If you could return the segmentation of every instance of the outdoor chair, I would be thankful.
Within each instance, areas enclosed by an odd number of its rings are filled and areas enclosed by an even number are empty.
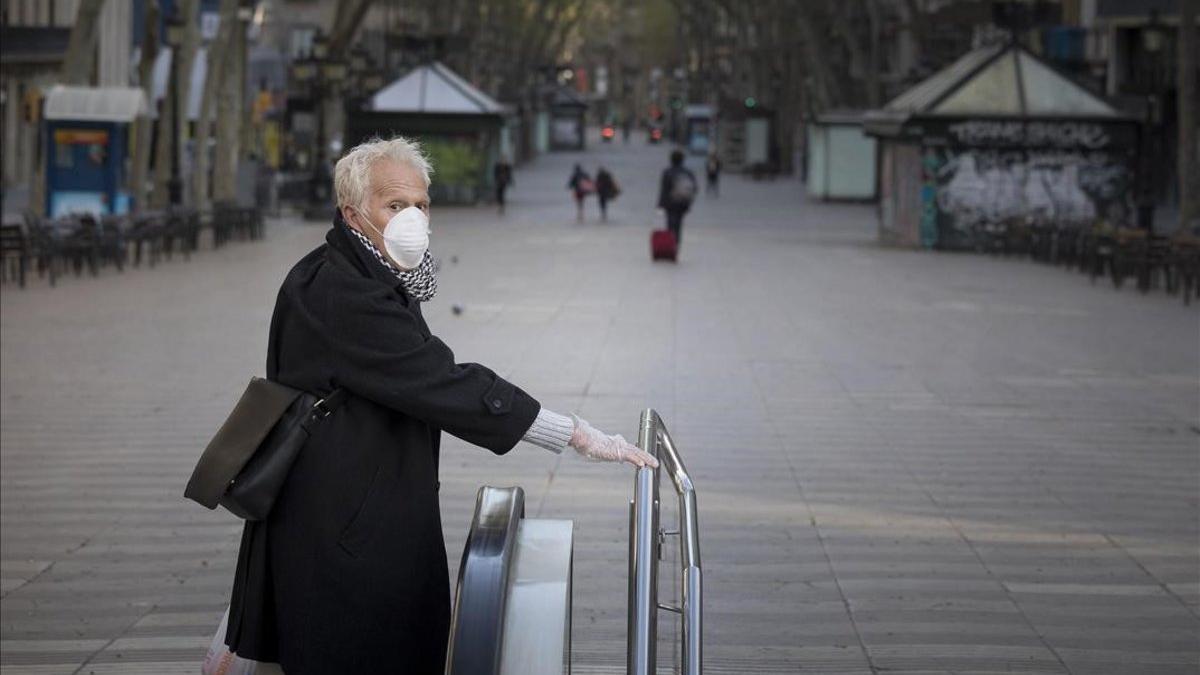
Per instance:
[[[1078,266],[1081,255],[1080,248],[1083,241],[1083,228],[1079,226],[1067,226],[1065,227],[1056,227],[1053,234],[1054,244],[1052,262],[1056,264],[1061,264],[1068,269]]]
[[[240,239],[254,238],[252,224],[246,218],[246,210],[229,201],[214,203],[213,212],[214,244],[220,246],[236,237]]]
[[[1118,228],[1113,237],[1110,264],[1111,278],[1114,288],[1120,289],[1127,278],[1138,276],[1139,267],[1147,256],[1148,239],[1146,230],[1134,228]]]
[[[114,264],[122,272],[127,254],[122,223],[123,215],[106,215],[97,220],[93,215],[83,215],[77,218],[78,226],[69,241],[76,250],[75,254],[77,271],[82,262],[86,262],[93,276],[97,274],[99,268],[110,263]]]
[[[1106,274],[1115,275],[1114,262],[1114,257],[1116,246],[1116,228],[1104,221],[1100,221],[1087,229],[1083,235],[1080,247],[1080,272],[1088,274],[1090,281],[1094,284],[1099,277]]]
[[[236,217],[236,228],[240,239],[247,240],[256,240],[261,238],[262,234],[262,225],[261,212],[256,207],[235,207]]]
[[[975,225],[971,232],[972,237],[976,251],[980,253],[986,253],[995,255],[1005,252],[1006,246],[1008,224],[1004,222],[986,222]]]
[[[110,262],[116,266],[119,272],[123,272],[128,255],[126,237],[129,226],[129,218],[124,215],[106,215],[101,218],[99,235],[101,259],[106,263]]]
[[[1200,294],[1200,237],[1189,233],[1178,233],[1171,238],[1166,261],[1166,286],[1169,293],[1181,292],[1184,305],[1190,305],[1193,290]]]
[[[1003,232],[1003,252],[1005,256],[1016,255],[1024,255],[1030,253],[1032,246],[1032,226],[1027,222],[1021,219],[1012,219],[1006,225]]]
[[[91,215],[81,216],[69,216],[52,221],[51,226],[61,233],[60,254],[69,263],[77,276],[81,276],[85,267],[92,276],[98,275],[100,263],[100,248],[99,225]]]
[[[30,250],[30,256],[35,264],[39,276],[48,275],[51,286],[56,284],[58,273],[58,267],[61,261],[60,248],[60,239],[50,227],[46,225],[46,220],[28,211],[25,215],[26,233]]]
[[[1161,277],[1164,288],[1169,272],[1168,263],[1171,249],[1169,237],[1148,235],[1138,257],[1134,260],[1136,278],[1140,292],[1146,293],[1157,286]]]
[[[262,208],[256,206],[254,207],[248,207],[249,216],[251,224],[250,229],[252,240],[259,240],[263,238],[265,233],[264,220],[264,213]]]
[[[157,262],[162,250],[166,227],[165,215],[161,212],[147,211],[134,217],[126,239],[134,246],[134,266],[140,266],[143,258],[143,249],[145,249],[145,256],[149,266],[153,267]]]
[[[234,223],[230,209],[230,204],[219,202],[214,204],[210,213],[210,220],[213,233],[213,242],[214,248],[218,248],[224,245],[231,237],[234,225]]]
[[[0,280],[6,281],[9,277],[10,267],[20,287],[24,288],[27,268],[30,256],[30,249],[28,240],[24,229],[19,223],[0,225]]]
[[[162,240],[162,250],[169,260],[177,246],[186,261],[192,252],[198,249],[200,225],[199,213],[195,209],[185,208],[171,210],[166,214],[165,221],[161,234]]]
[[[1053,263],[1056,238],[1056,233],[1059,228],[1055,225],[1032,225],[1029,230],[1029,252],[1032,259],[1039,262],[1048,263]]]

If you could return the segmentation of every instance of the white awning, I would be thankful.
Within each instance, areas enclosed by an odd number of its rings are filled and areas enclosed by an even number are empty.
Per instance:
[[[129,122],[147,113],[147,106],[142,89],[129,87],[85,87],[57,85],[50,89],[45,98],[44,117],[49,120],[66,120],[116,122]]]
[[[504,113],[504,108],[496,101],[464,80],[447,67],[438,62],[418,67],[405,76],[384,87],[371,98],[369,109],[379,112],[443,114],[454,115],[499,115]]]

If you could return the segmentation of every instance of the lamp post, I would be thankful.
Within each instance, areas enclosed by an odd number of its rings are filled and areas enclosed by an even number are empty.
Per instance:
[[[308,84],[316,111],[316,125],[314,159],[309,195],[310,199],[309,207],[306,211],[307,217],[322,217],[329,206],[331,176],[328,167],[328,144],[325,133],[326,121],[326,100],[329,95],[338,91],[349,74],[349,68],[346,63],[329,58],[327,38],[319,36],[314,39],[310,56],[294,66],[293,75],[299,80]]]
[[[312,80],[312,87],[314,106],[316,110],[316,126],[314,155],[314,181],[319,171],[323,171],[323,166],[325,159],[325,88],[323,64],[328,54],[328,46],[327,37],[318,34],[314,39],[310,56],[314,70],[314,76]],[[312,193],[315,197],[316,190]]]
[[[297,95],[306,95],[311,99],[315,99],[315,81],[318,75],[316,63],[310,55],[292,62],[291,71],[291,80],[298,85],[296,91]],[[299,163],[299,168],[309,168],[311,159]]]
[[[342,93],[349,74],[349,66],[344,62],[327,58],[321,65],[321,71],[322,95],[321,102],[323,111],[328,98],[337,97]],[[331,140],[322,135],[321,156],[325,158],[332,144]]]
[[[166,40],[172,51],[170,82],[168,90],[169,102],[172,115],[170,129],[171,137],[171,174],[167,185],[169,203],[173,206],[180,206],[182,202],[182,181],[179,160],[181,138],[179,132],[180,108],[179,85],[181,52],[186,30],[185,20],[177,13],[166,23]]]
[[[1156,201],[1156,187],[1160,173],[1159,163],[1155,158],[1160,157],[1160,132],[1163,121],[1162,110],[1163,96],[1162,91],[1161,62],[1166,40],[1165,28],[1161,22],[1157,11],[1151,11],[1148,22],[1141,30],[1141,48],[1144,54],[1143,71],[1146,100],[1142,134],[1143,176],[1138,202],[1137,226],[1152,234]]]

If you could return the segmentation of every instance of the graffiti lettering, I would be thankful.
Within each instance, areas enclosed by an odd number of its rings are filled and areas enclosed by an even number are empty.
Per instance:
[[[967,145],[1020,145],[1024,140],[1023,123],[1014,121],[1010,122],[974,120],[954,124],[949,127],[949,132],[959,143]]]
[[[1032,147],[1044,147],[1097,149],[1107,146],[1111,139],[1100,125],[1083,122],[1031,122],[1027,125],[1025,143]]]
[[[970,146],[1020,146],[1034,148],[1052,148],[1093,150],[1108,147],[1113,140],[1101,125],[1088,122],[1056,122],[1036,121],[1030,122],[1010,121],[971,120],[953,124],[948,127],[948,132],[958,144]]]
[[[937,170],[937,205],[942,215],[949,218],[953,227],[964,230],[980,225],[1018,219],[1035,224],[1079,225],[1092,223],[1100,213],[1109,214],[1126,210],[1132,186],[1132,173],[1126,164],[1103,152],[974,150],[959,153],[947,152],[946,160]]]

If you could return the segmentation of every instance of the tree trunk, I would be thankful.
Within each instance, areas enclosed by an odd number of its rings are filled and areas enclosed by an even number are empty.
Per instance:
[[[134,126],[135,148],[130,190],[133,197],[135,210],[140,211],[146,209],[149,193],[147,186],[153,125],[153,121],[148,117],[138,117]],[[158,26],[159,8],[157,0],[148,0],[145,10],[144,27],[141,43],[139,70],[139,81],[148,102],[153,102],[153,65],[158,52]]]
[[[331,11],[332,15],[328,23],[330,27],[328,34],[328,49],[330,58],[339,59],[352,42],[353,37],[371,5],[371,0],[339,0]],[[445,2],[439,2],[438,6],[444,6]]]
[[[864,0],[869,20],[869,40],[866,69],[866,104],[869,109],[878,108],[882,102],[882,95],[879,71],[881,66],[880,51],[881,27],[882,22],[881,9],[878,4],[879,0]]]
[[[177,69],[177,54],[172,53],[172,60],[168,75],[167,87],[158,110],[158,118],[155,125],[157,140],[154,156],[154,175],[153,188],[150,201],[153,208],[160,209],[165,208],[169,202],[169,183],[171,175],[172,154],[174,151],[175,135],[172,131],[172,120],[174,116],[175,98],[170,96]]]
[[[912,45],[912,51],[913,67],[920,71],[922,62],[921,48],[924,46],[928,32],[927,19],[919,0],[906,0],[903,4],[905,19],[904,26],[909,34],[909,39]]]
[[[835,107],[838,97],[835,93],[834,77],[830,70],[827,58],[829,45],[822,27],[813,25],[811,8],[805,5],[804,9],[807,16],[801,17],[797,22],[804,58],[804,70],[809,77],[807,100],[812,108],[821,112]]]
[[[237,21],[238,0],[221,0],[220,9],[220,20],[218,32],[208,49],[206,77],[201,100],[201,107],[196,125],[195,162],[192,177],[193,202],[198,209],[205,209],[209,204],[209,156],[208,147],[211,136],[213,119],[221,83],[225,77],[234,25]]]
[[[213,196],[215,201],[234,201],[237,195],[237,176],[240,153],[239,143],[244,91],[245,26],[237,19],[236,12],[231,25],[232,33],[227,51],[227,60],[220,87],[220,95],[217,105],[216,138],[213,189]]]
[[[193,67],[200,41],[200,35],[198,18],[199,0],[182,0],[178,7],[182,11],[185,22],[184,41],[179,50],[179,69],[175,72],[178,79],[175,104],[178,113],[175,117],[176,125],[174,131],[173,149],[182,172],[184,167],[188,167],[187,156],[187,140],[190,136],[189,113],[189,105]],[[187,202],[186,198],[181,195],[181,200]]]
[[[1178,120],[1179,136],[1178,163],[1180,202],[1180,228],[1200,227],[1200,149],[1197,136],[1198,115],[1197,106],[1197,79],[1198,55],[1196,39],[1197,30],[1196,25],[1199,0],[1180,0],[1180,27],[1178,45]]]
[[[96,43],[96,28],[105,0],[80,0],[64,58],[61,80],[66,85],[89,85],[95,64],[94,52]]]

